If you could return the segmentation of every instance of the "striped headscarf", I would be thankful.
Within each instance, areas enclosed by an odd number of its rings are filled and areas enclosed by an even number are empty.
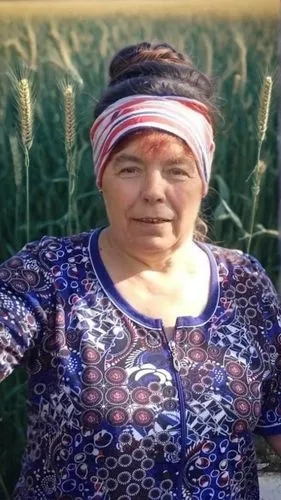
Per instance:
[[[90,132],[97,187],[101,188],[103,173],[109,156],[120,139],[129,133],[139,129],[148,128],[158,129],[175,135],[184,140],[194,154],[203,184],[203,196],[207,194],[215,146],[213,135],[213,130],[210,120],[207,107],[202,103],[196,100],[183,97],[167,96],[136,95],[123,98],[108,107],[98,116],[93,125]]]

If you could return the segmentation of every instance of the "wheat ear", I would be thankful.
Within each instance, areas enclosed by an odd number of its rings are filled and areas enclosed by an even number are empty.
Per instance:
[[[33,139],[33,115],[31,94],[30,87],[28,79],[25,78],[18,81],[18,94],[19,108],[20,118],[21,138],[23,146],[24,152],[25,167],[26,175],[26,238],[28,242],[30,238],[30,208],[29,185],[29,167],[30,163],[29,152],[31,148]]]
[[[247,251],[249,254],[253,234],[255,218],[258,202],[260,191],[261,180],[264,173],[266,169],[264,163],[260,160],[262,145],[264,141],[266,134],[268,123],[269,114],[272,90],[272,79],[270,76],[266,76],[264,80],[263,86],[261,91],[259,111],[258,114],[258,147],[257,160],[256,165],[253,172],[254,176],[253,185],[252,187],[253,197],[252,209],[250,219],[250,225],[248,242],[247,247]]]
[[[73,222],[76,218],[77,223],[77,211],[75,199],[76,183],[75,149],[76,131],[75,108],[75,93],[72,85],[67,85],[64,89],[64,107],[65,129],[65,144],[68,178],[68,232],[69,234],[73,232]]]
[[[261,102],[259,110],[258,121],[258,138],[260,144],[264,141],[268,123],[269,112],[271,99],[272,89],[272,78],[269,76],[267,76],[264,81],[261,96]]]

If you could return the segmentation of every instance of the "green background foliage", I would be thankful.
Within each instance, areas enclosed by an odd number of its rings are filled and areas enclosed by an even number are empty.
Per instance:
[[[20,138],[16,80],[23,77],[28,78],[32,84],[34,100],[34,139],[30,154],[31,241],[45,234],[61,235],[67,232],[67,201],[68,181],[64,137],[63,85],[69,83],[75,87],[77,131],[76,152],[77,181],[76,198],[78,210],[77,232],[105,223],[106,219],[102,202],[95,188],[89,134],[93,116],[93,108],[107,80],[108,63],[114,52],[125,45],[144,40],[165,41],[174,45],[178,50],[187,52],[199,68],[212,76],[216,89],[216,103],[223,117],[217,122],[216,137],[216,152],[210,192],[204,203],[204,212],[210,229],[209,236],[211,240],[224,246],[246,249],[252,203],[252,178],[246,181],[256,164],[257,152],[257,122],[260,94],[264,76],[271,75],[275,80],[277,64],[277,38],[278,22],[270,19],[232,21],[175,18],[154,20],[122,17],[117,19],[79,20],[40,22],[0,21],[0,174],[1,232],[0,261],[17,252],[25,244],[25,206],[26,202],[24,160],[22,147],[17,160],[11,148],[11,137]],[[261,157],[267,166],[263,176],[251,252],[260,260],[276,284],[279,264],[277,229],[277,201],[278,197],[276,93],[274,87],[268,129]],[[26,414],[25,405],[26,381],[23,369],[18,369],[0,386],[0,498],[8,498],[19,472],[19,463],[25,444]],[[22,186],[17,191],[14,179],[14,168],[24,176]]]

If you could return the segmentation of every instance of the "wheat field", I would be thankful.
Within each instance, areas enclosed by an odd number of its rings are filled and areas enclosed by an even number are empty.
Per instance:
[[[138,15],[145,15],[154,18],[165,17],[173,15],[182,16],[198,15],[202,18],[214,14],[217,16],[228,18],[240,18],[250,16],[269,18],[278,18],[279,12],[279,6],[277,0],[246,0],[237,0],[233,2],[229,0],[215,0],[211,1],[201,0],[176,0],[172,2],[169,0],[143,0],[136,2],[129,0],[60,0],[56,1],[52,0],[47,0],[27,1],[23,0],[21,1],[4,1],[0,2],[0,16],[3,18],[8,16],[17,17],[24,15],[25,16],[41,18],[52,17],[92,17],[115,16],[120,14],[129,16]]]
[[[210,75],[215,85],[216,103],[222,116],[216,126],[216,151],[210,192],[203,207],[211,241],[246,251],[255,191],[255,177],[252,173],[257,163],[259,128],[260,98],[265,78],[270,77],[273,83],[271,103],[269,107],[267,128],[260,153],[259,171],[260,175],[259,194],[250,250],[262,263],[277,284],[279,266],[278,243],[278,216],[277,119],[277,43],[278,21],[274,17],[275,2],[266,1],[267,17],[258,18],[259,9],[265,9],[265,2],[255,2],[255,19],[245,18],[229,19],[174,15],[181,2],[173,2],[173,16],[160,17],[156,11],[150,20],[146,15],[133,16],[121,14],[112,18],[113,1],[91,4],[91,9],[99,9],[100,15],[75,18],[76,2],[56,2],[58,18],[42,20],[43,2],[19,2],[26,15],[27,4],[37,12],[37,18],[3,18],[4,9],[17,11],[16,2],[0,2],[0,174],[1,232],[0,261],[18,251],[26,241],[28,233],[31,240],[38,239],[44,234],[61,235],[70,232],[69,219],[69,207],[73,208],[75,230],[86,230],[106,222],[105,212],[95,187],[89,133],[93,118],[93,108],[107,82],[107,68],[113,53],[125,45],[144,40],[163,40],[188,53],[199,68]],[[8,500],[18,475],[21,455],[25,445],[26,419],[25,403],[26,379],[22,371],[17,371],[0,386],[0,499]],[[25,88],[23,82],[29,85],[31,106],[32,130],[22,135],[19,88]],[[79,13],[90,7],[88,2],[79,2]],[[172,8],[169,2],[161,2],[161,15],[166,8]],[[66,120],[65,109],[68,105],[72,116],[70,120]],[[221,14],[227,2],[218,1],[211,4],[221,6]],[[44,3],[44,9],[53,10],[52,1]],[[245,2],[235,1],[233,11]],[[65,19],[59,19],[59,9],[64,12]],[[65,134],[67,129],[69,141],[67,145]],[[204,4],[196,1],[198,8]]]

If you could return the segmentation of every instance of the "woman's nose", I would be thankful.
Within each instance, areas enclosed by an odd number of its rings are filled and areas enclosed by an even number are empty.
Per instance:
[[[165,196],[165,182],[161,174],[157,172],[153,172],[145,176],[143,183],[142,191],[142,195],[143,199],[147,202],[155,202],[164,200]]]

